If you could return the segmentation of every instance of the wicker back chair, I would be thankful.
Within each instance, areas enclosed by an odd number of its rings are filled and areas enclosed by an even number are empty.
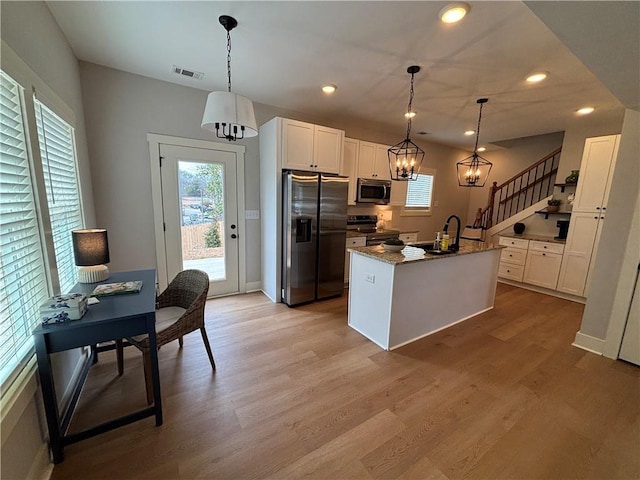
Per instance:
[[[204,313],[209,285],[209,279],[207,274],[199,270],[186,270],[179,273],[169,285],[166,290],[157,297],[156,312],[156,331],[158,348],[177,339],[181,348],[183,344],[183,336],[199,328],[213,371],[216,367],[204,324]],[[149,343],[147,335],[140,335],[127,340],[143,352],[144,368],[147,402],[151,405],[153,396]]]

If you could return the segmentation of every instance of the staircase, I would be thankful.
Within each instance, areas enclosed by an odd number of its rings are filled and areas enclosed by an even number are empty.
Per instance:
[[[490,189],[488,204],[484,209],[479,209],[477,217],[473,227],[486,230],[502,222],[537,203],[552,194],[560,157],[561,148],[558,148],[537,162],[500,185],[494,182]]]

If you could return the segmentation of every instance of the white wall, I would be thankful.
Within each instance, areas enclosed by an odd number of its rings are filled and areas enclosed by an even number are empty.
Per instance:
[[[75,118],[75,130],[78,161],[78,170],[82,187],[82,200],[86,226],[94,226],[95,219],[91,178],[87,149],[78,62],[66,39],[43,2],[10,2],[4,1],[0,3],[1,13],[1,38],[33,72],[29,73],[34,84],[44,83],[72,111]],[[40,390],[36,388],[32,372],[30,378],[21,378],[26,385],[35,385],[28,390],[14,392],[16,385],[3,393],[3,397],[15,393],[19,401],[13,402],[9,410],[2,412],[2,447],[1,478],[23,478],[42,474],[42,468],[47,468],[48,460],[44,440],[46,427],[38,417],[42,403]],[[55,355],[52,359],[58,398],[62,398],[81,356],[79,349]],[[4,52],[2,59],[10,57]],[[11,66],[2,64],[4,70]],[[28,391],[28,398],[23,394]]]

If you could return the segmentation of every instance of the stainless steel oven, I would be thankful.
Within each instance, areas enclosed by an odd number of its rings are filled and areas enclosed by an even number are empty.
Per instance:
[[[366,245],[368,246],[379,245],[390,239],[399,239],[399,230],[379,230],[376,228],[377,222],[377,215],[349,215],[347,218],[347,230],[360,233],[366,236]]]
[[[390,200],[391,182],[390,180],[378,180],[362,178],[358,178],[357,183],[357,188],[356,203],[388,204]]]

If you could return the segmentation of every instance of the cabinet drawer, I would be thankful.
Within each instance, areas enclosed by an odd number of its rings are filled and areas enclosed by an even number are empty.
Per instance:
[[[399,235],[399,239],[406,243],[409,242],[416,242],[418,239],[418,234],[416,233],[405,233]]]
[[[512,280],[521,282],[523,278],[524,269],[524,265],[516,265],[503,262],[500,262],[498,276],[504,278],[510,279]]]
[[[529,240],[512,238],[508,237],[500,237],[499,242],[500,245],[504,245],[509,247],[528,250]]]
[[[346,239],[346,247],[348,248],[355,247],[359,247],[366,246],[366,237],[352,237]]]
[[[532,240],[529,244],[529,249],[533,251],[561,254],[564,252],[564,244],[553,243],[537,241]]]
[[[525,250],[514,248],[503,248],[501,254],[501,262],[513,264],[518,265],[524,265],[525,263],[527,251]]]

